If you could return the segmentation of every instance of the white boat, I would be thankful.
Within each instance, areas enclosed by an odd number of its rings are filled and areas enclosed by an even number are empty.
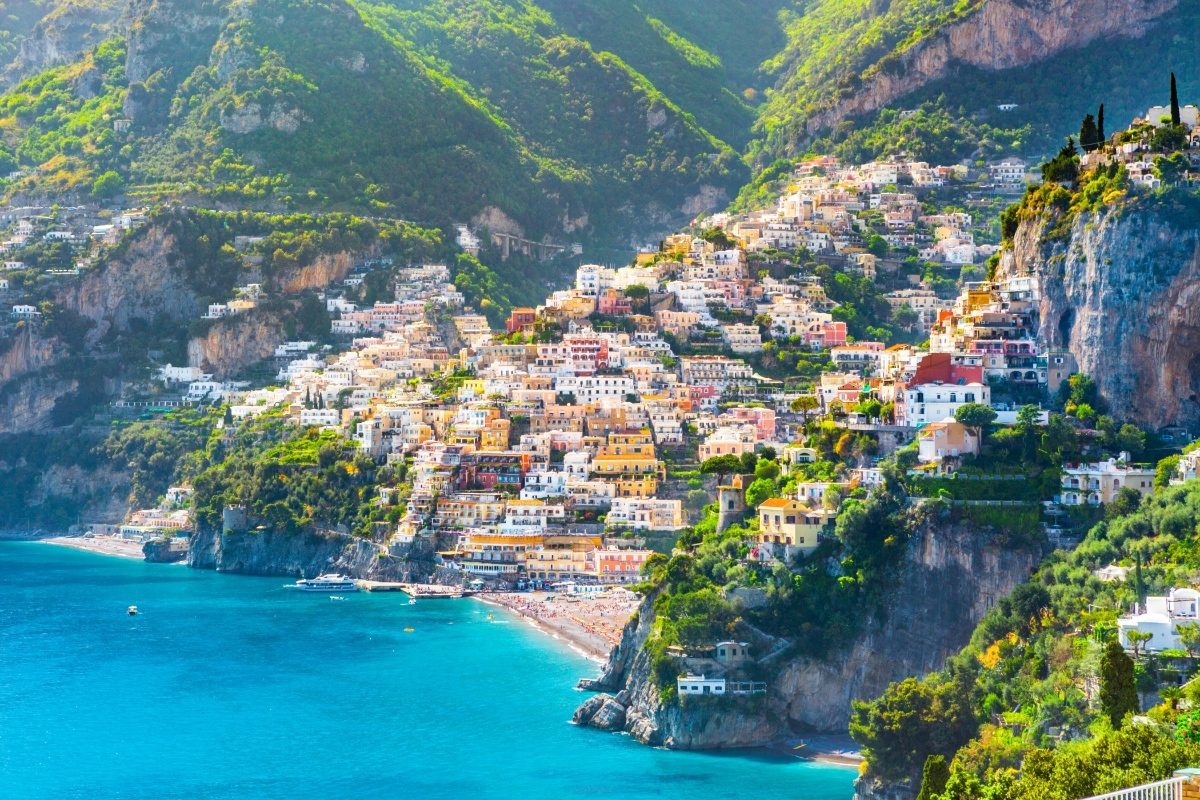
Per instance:
[[[358,592],[358,586],[353,580],[339,574],[324,574],[315,578],[298,580],[288,588],[294,588],[301,591],[330,593],[343,592]]]

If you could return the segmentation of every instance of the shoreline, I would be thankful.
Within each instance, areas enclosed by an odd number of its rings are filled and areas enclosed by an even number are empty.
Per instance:
[[[613,612],[611,620],[607,615],[590,613],[597,608],[591,604],[606,602],[597,598],[557,602],[563,595],[541,592],[487,592],[474,595],[474,599],[509,610],[543,633],[566,642],[590,660],[603,665],[619,641],[619,636],[604,631],[601,627],[610,625],[619,631],[638,606],[631,602],[626,610],[610,602],[599,609]],[[565,606],[569,602],[572,607]]]
[[[145,561],[142,543],[119,539],[104,537],[96,537],[86,538],[82,536],[49,536],[51,537],[31,538],[27,540],[57,546],[64,547],[81,551],[139,561]]]
[[[769,749],[800,760],[851,769],[857,769],[864,760],[857,744],[847,734],[816,733],[806,736],[793,736],[779,742]]]

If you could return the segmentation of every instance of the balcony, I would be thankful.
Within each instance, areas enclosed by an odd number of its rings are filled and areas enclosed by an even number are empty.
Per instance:
[[[1091,797],[1085,800],[1195,800],[1200,797],[1200,770],[1192,769],[1177,770],[1172,777],[1167,779]]]

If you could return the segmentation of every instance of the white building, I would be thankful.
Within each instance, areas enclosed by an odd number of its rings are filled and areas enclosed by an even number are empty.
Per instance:
[[[666,499],[651,497],[629,497],[627,498],[614,498],[606,520],[609,524],[627,526],[635,530],[679,530],[684,524],[681,501],[677,499]]]
[[[721,325],[722,334],[725,341],[734,353],[752,353],[760,351],[762,347],[761,333],[757,325],[740,323]]]
[[[614,287],[615,274],[614,270],[592,264],[580,266],[577,270],[575,288],[587,296],[596,297],[601,291]]]
[[[1188,105],[1180,106],[1180,116],[1181,124],[1189,128],[1196,127],[1200,122],[1200,110],[1194,105]],[[1161,119],[1170,117],[1171,111],[1169,106],[1151,106],[1148,110],[1145,117],[1146,121],[1156,127],[1160,127],[1164,124]]]
[[[703,675],[697,676],[689,674],[677,677],[677,689],[680,696],[718,695],[724,696],[726,688],[726,682],[724,678],[707,678]]]
[[[1172,589],[1168,596],[1147,597],[1144,611],[1119,618],[1117,622],[1120,643],[1127,649],[1132,649],[1128,634],[1132,631],[1151,634],[1151,638],[1141,646],[1147,652],[1182,648],[1177,629],[1182,624],[1197,623],[1200,610],[1200,592],[1190,588]]]
[[[341,412],[337,409],[304,409],[300,411],[299,424],[303,427],[338,427],[341,422]]]
[[[167,364],[159,369],[158,377],[165,383],[190,383],[196,381],[210,381],[213,375],[205,373],[198,367],[186,367]]]
[[[941,421],[955,416],[955,412],[964,405],[971,403],[990,405],[990,386],[976,382],[965,384],[949,384],[936,382],[927,384],[909,386],[904,389],[904,403],[897,408],[897,424],[915,426]]]

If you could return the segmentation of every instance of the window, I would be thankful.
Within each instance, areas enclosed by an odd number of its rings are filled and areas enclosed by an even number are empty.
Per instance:
[[[965,402],[969,403],[973,403],[976,399],[974,393],[965,393],[964,398]]]

